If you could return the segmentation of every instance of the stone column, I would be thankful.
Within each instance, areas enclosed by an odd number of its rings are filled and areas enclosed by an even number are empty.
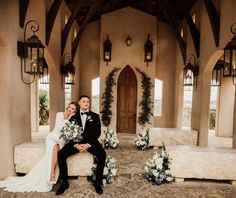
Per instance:
[[[236,148],[236,88],[235,86],[235,90],[234,103],[234,109],[233,124],[233,148]]]
[[[0,179],[3,179],[14,174],[13,152],[16,145],[31,139],[31,127],[30,104],[30,86],[25,84],[21,80],[21,70],[20,59],[17,55],[17,40],[23,40],[23,29],[19,27],[19,0],[13,0],[11,1],[0,1],[0,22],[1,26],[0,37],[0,70],[1,68],[0,77],[0,88],[1,92],[0,103],[0,152]],[[25,75],[25,80],[29,81],[31,76]]]

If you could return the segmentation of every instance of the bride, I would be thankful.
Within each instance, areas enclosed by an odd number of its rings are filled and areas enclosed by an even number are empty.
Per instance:
[[[55,126],[53,130],[46,138],[46,149],[44,157],[40,160],[28,174],[23,177],[9,177],[3,181],[0,181],[0,188],[4,187],[4,190],[12,192],[30,192],[34,191],[39,192],[47,192],[51,190],[53,184],[55,184],[59,174],[59,170],[57,164],[57,154],[60,149],[65,145],[64,139],[59,139],[60,132],[66,121],[67,121],[75,114],[79,107],[77,102],[71,102],[67,108],[65,112],[58,112],[56,116],[56,121]]]

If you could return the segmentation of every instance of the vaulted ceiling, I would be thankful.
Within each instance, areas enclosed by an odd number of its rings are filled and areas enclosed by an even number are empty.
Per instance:
[[[128,6],[139,10],[147,13],[156,17],[157,19],[170,24],[170,21],[178,22],[184,18],[184,13],[186,9],[187,13],[191,8],[195,2],[195,0],[88,0],[84,1],[80,0],[64,0],[70,9],[72,13],[75,12],[78,6],[81,8],[77,15],[76,19],[79,25],[82,25],[87,16],[89,15],[89,22],[99,19],[101,15],[123,8]],[[89,13],[92,8],[95,11]]]
[[[196,0],[64,0],[71,12],[71,14],[66,25],[61,33],[61,55],[63,55],[66,42],[71,28],[74,21],[78,22],[79,29],[78,33],[72,44],[72,60],[74,58],[79,42],[84,30],[89,23],[96,20],[99,20],[102,15],[128,6],[139,10],[154,16],[159,20],[168,24],[171,26],[174,32],[182,53],[183,58],[184,62],[186,58],[186,44],[180,34],[179,25],[182,20],[185,19],[189,28],[192,37],[196,52],[197,56],[199,56],[200,44],[200,35],[199,31],[193,21],[190,12],[190,10],[193,6]],[[213,34],[215,41],[217,47],[219,43],[219,31],[220,19],[219,14],[212,0],[203,0],[206,7],[212,28]],[[48,46],[50,39],[54,23],[59,10],[61,4],[63,0],[54,0],[47,14],[46,21],[46,43]],[[23,27],[25,22],[25,19],[29,3],[30,0],[20,0],[20,26]]]
[[[159,20],[171,25],[176,33],[179,34],[178,26],[181,20],[183,20],[186,15],[190,16],[189,11],[195,3],[195,0],[65,0],[66,3],[74,17],[80,27],[78,34],[77,39],[72,47],[72,56],[75,51],[78,45],[81,36],[86,25],[91,22],[100,19],[101,15],[123,8],[128,6],[144,12],[156,17],[158,21]],[[185,52],[185,45],[179,35],[176,36],[179,41],[181,50],[183,55]],[[66,41],[62,41],[62,51]]]

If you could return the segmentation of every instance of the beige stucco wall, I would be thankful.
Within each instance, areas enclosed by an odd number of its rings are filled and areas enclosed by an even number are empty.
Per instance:
[[[0,37],[0,66],[1,70],[0,77],[0,87],[1,91],[0,104],[1,111],[0,112],[0,137],[0,179],[4,178],[7,176],[14,174],[13,153],[13,149],[14,145],[18,144],[30,139],[30,86],[26,85],[21,82],[20,67],[20,60],[17,56],[17,40],[22,39],[23,31],[19,26],[19,22],[18,15],[19,17],[18,0],[11,1],[0,1],[0,22],[1,26],[6,28],[1,28]]]
[[[99,63],[100,59],[99,55],[100,53],[99,49],[100,49],[99,37],[100,33],[99,31],[100,27],[99,28],[100,24],[99,21],[98,21],[88,24],[81,38],[79,47],[80,51],[80,72],[79,76],[80,78],[79,85],[80,95],[86,95],[91,96],[91,89],[92,83],[91,81],[96,78],[99,77]]]
[[[233,131],[233,123],[234,103],[234,90],[235,88],[232,82],[232,79],[230,78],[223,78],[222,80],[222,84],[220,88],[219,105],[219,111],[218,109],[219,117],[218,122],[217,135],[219,136],[228,137],[232,137]]]
[[[156,63],[156,73],[155,78],[157,78],[163,81],[162,115],[160,116],[156,116],[154,119],[154,127],[174,127],[174,99],[175,91],[174,93],[175,85],[175,80],[176,60],[172,57],[176,57],[176,38],[172,29],[169,25],[162,22],[157,22],[157,39],[156,37],[157,42]]]
[[[135,69],[136,66],[142,71],[144,71],[151,79],[154,84],[156,60],[156,42],[157,44],[156,35],[156,21],[155,17],[129,7],[107,14],[103,15],[101,18],[100,48],[100,57],[103,57],[103,43],[106,39],[108,34],[110,40],[112,44],[112,59],[107,66],[103,59],[100,59],[100,88],[101,96],[104,91],[105,85],[104,81],[109,72],[116,66],[122,69],[116,73],[115,80],[117,82],[118,77],[121,71],[126,65],[130,65],[136,75],[138,92],[137,95],[137,117],[140,110],[138,105],[141,100],[142,95],[141,84],[141,76]],[[153,61],[149,63],[148,68],[144,60],[144,43],[146,42],[148,33],[150,33],[150,38],[153,43]],[[117,105],[117,87],[113,86],[113,92],[114,100],[112,104],[112,114],[113,114],[110,126],[108,126],[116,131]],[[132,42],[131,46],[126,46],[125,41],[128,35],[132,38]],[[140,131],[142,129],[137,122],[136,127],[136,131]],[[150,120],[151,124],[146,126],[144,127],[153,126],[153,118],[152,116]],[[152,90],[152,98],[153,96],[153,88]]]

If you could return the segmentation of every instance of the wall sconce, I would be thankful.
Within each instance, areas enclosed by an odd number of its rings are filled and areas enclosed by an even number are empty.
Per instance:
[[[221,82],[222,70],[224,66],[224,61],[220,59],[221,60],[218,60],[214,67],[212,71],[212,75],[211,86],[221,86]]]
[[[42,62],[43,60],[43,74],[40,75],[40,84],[49,84],[49,78],[48,65],[45,58],[43,58]]]
[[[188,63],[184,66],[183,73],[183,86],[196,86],[197,84],[197,77],[199,74],[199,68],[196,64],[195,56],[192,54],[190,54],[187,59],[188,61]],[[194,62],[192,65],[191,61],[192,57]]]
[[[144,51],[145,53],[144,56],[145,54],[144,58],[144,62],[147,62],[147,67],[148,65],[148,63],[152,61],[153,53],[153,44],[151,40],[150,39],[150,34],[148,34],[148,37],[145,44],[144,45]]]
[[[233,83],[236,87],[236,23],[233,23],[231,27],[231,33],[234,35],[230,42],[228,43],[224,49],[224,64],[223,73],[223,77],[232,76],[233,82]]]
[[[132,39],[129,37],[129,34],[128,37],[126,39],[126,44],[127,46],[131,46]]]
[[[72,62],[71,55],[70,53],[65,53],[62,59],[62,62],[60,70],[62,75],[63,75],[64,83],[67,84],[73,85],[74,83],[75,68]]]
[[[23,42],[18,40],[17,45],[17,54],[21,59],[21,80],[26,84],[30,84],[34,82],[35,78],[35,75],[39,75],[43,74],[43,70],[44,64],[43,66],[44,51],[44,47],[42,43],[35,34],[39,29],[39,25],[36,21],[32,20],[30,20],[25,24],[24,31],[24,38]],[[25,73],[29,74],[34,76],[33,80],[30,82],[25,82],[25,81],[23,77],[23,68]],[[30,23],[31,25],[30,29],[33,33],[34,34],[30,37],[26,39],[26,33],[27,27]]]
[[[104,57],[103,58],[106,63],[107,61],[107,66],[108,64],[108,62],[112,61],[111,60],[111,51],[112,45],[109,39],[109,37],[107,34],[107,39],[105,41],[103,45],[104,47]]]

